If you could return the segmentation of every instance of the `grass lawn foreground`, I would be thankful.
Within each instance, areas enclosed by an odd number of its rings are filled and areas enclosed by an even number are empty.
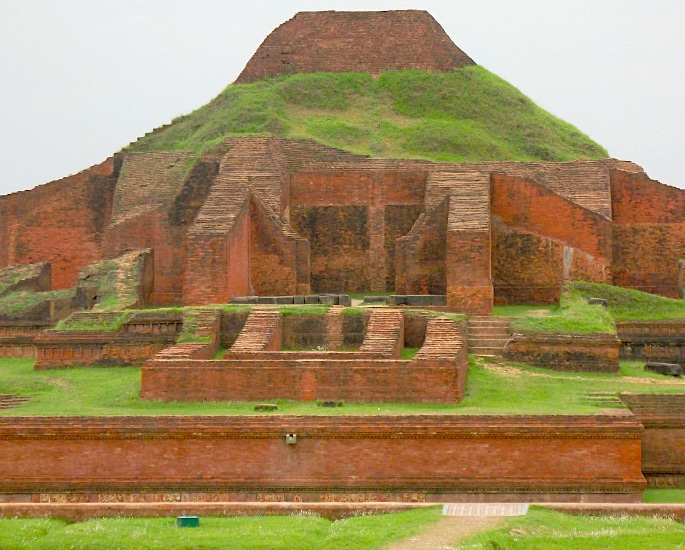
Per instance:
[[[319,407],[317,403],[273,400],[279,407],[277,414],[558,414],[597,414],[604,408],[623,407],[615,397],[621,392],[648,393],[685,393],[685,379],[667,377],[643,371],[641,362],[632,361],[622,362],[621,373],[616,374],[556,372],[524,365],[471,358],[467,381],[466,394],[461,404],[350,403],[334,408]],[[0,394],[12,394],[31,398],[25,405],[0,411],[1,415],[215,415],[274,414],[268,412],[255,414],[254,403],[242,402],[165,403],[140,399],[140,367],[108,367],[61,369],[33,371],[33,359],[0,358]]]

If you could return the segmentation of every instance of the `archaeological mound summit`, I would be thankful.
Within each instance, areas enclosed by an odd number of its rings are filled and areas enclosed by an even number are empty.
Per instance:
[[[379,292],[444,295],[451,311],[489,313],[493,304],[557,302],[564,284],[575,279],[603,282],[674,297],[682,294],[685,251],[685,191],[651,180],[642,168],[627,160],[615,160],[576,129],[544,112],[519,92],[478,65],[452,42],[438,23],[424,11],[348,12],[301,12],[274,30],[263,42],[234,83],[204,107],[147,134],[95,167],[31,190],[0,197],[0,269],[33,263],[44,266],[36,291],[58,291],[83,286],[95,263],[141,252],[145,257],[137,304],[196,305],[227,302],[231,297],[320,293]],[[96,290],[79,296],[81,308],[101,307],[103,298]]]

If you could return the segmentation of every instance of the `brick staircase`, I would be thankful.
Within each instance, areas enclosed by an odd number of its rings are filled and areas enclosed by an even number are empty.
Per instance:
[[[282,318],[279,311],[255,308],[248,317],[246,322],[227,355],[238,352],[277,351],[281,349],[281,334]]]
[[[334,306],[336,305],[330,307],[326,315],[327,326],[326,330],[327,346],[329,351],[336,351],[342,349],[344,335],[343,334],[343,324],[342,311],[346,308],[343,306]]]
[[[365,335],[359,351],[365,353],[370,353],[379,354],[387,358],[399,358],[404,344],[404,317],[402,312],[393,310],[373,310],[371,314]]]
[[[427,322],[425,339],[422,346],[414,357],[414,360],[455,359],[464,345],[464,336],[458,326],[452,319],[434,317],[436,318],[429,318]]]
[[[29,397],[22,397],[11,394],[0,394],[0,410],[16,407],[25,403],[29,401]]]
[[[501,355],[504,348],[510,339],[510,333],[509,328],[512,318],[506,317],[484,316],[470,316],[467,321],[468,325],[468,352],[471,354],[486,357],[493,357]]]
[[[184,342],[175,344],[162,350],[155,355],[154,359],[158,360],[177,359],[196,359],[210,357],[214,355],[218,346],[220,326],[220,312],[213,310],[201,310],[184,314],[183,324],[191,323],[194,335],[201,338],[210,338],[211,342]]]

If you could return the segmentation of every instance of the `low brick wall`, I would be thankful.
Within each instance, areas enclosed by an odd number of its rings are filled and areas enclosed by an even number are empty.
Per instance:
[[[0,502],[48,503],[245,502],[345,502],[386,501],[408,502],[511,501],[638,501],[645,482],[640,470],[642,426],[631,416],[503,416],[413,415],[408,416],[88,417],[0,417],[0,452],[4,469],[0,481]],[[287,434],[295,435],[295,444],[287,444]]]
[[[678,487],[685,488],[685,394],[622,394],[621,398],[645,428],[642,439],[642,470],[651,487],[667,488]]]
[[[256,401],[274,399],[289,399],[302,401],[342,399],[349,402],[385,402],[458,403],[463,395],[463,384],[468,366],[466,361],[458,362],[445,360],[417,361],[366,359],[362,357],[353,359],[271,359],[235,360],[231,359],[203,361],[154,359],[147,362],[142,368],[141,398],[168,401]]]
[[[0,357],[6,357],[29,358],[36,357],[36,348],[34,344],[34,339],[51,325],[47,324],[42,324],[27,322],[11,322],[7,324],[0,324]]]
[[[645,322],[623,322],[617,323],[618,336],[621,341],[620,355],[622,359],[632,359],[650,361],[678,362],[685,366],[685,320],[677,320],[675,321]]]
[[[142,363],[172,343],[177,335],[173,334],[142,335],[106,332],[48,332],[36,338],[35,343],[37,349],[35,369],[40,370],[56,368],[87,366],[129,365]]]
[[[578,372],[620,372],[619,351],[620,342],[615,335],[605,334],[573,335],[531,334],[514,334],[502,353],[505,360],[524,363],[554,370]]]

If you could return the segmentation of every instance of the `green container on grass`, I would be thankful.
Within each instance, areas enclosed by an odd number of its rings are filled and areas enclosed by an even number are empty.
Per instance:
[[[177,527],[199,527],[199,516],[177,516]]]

